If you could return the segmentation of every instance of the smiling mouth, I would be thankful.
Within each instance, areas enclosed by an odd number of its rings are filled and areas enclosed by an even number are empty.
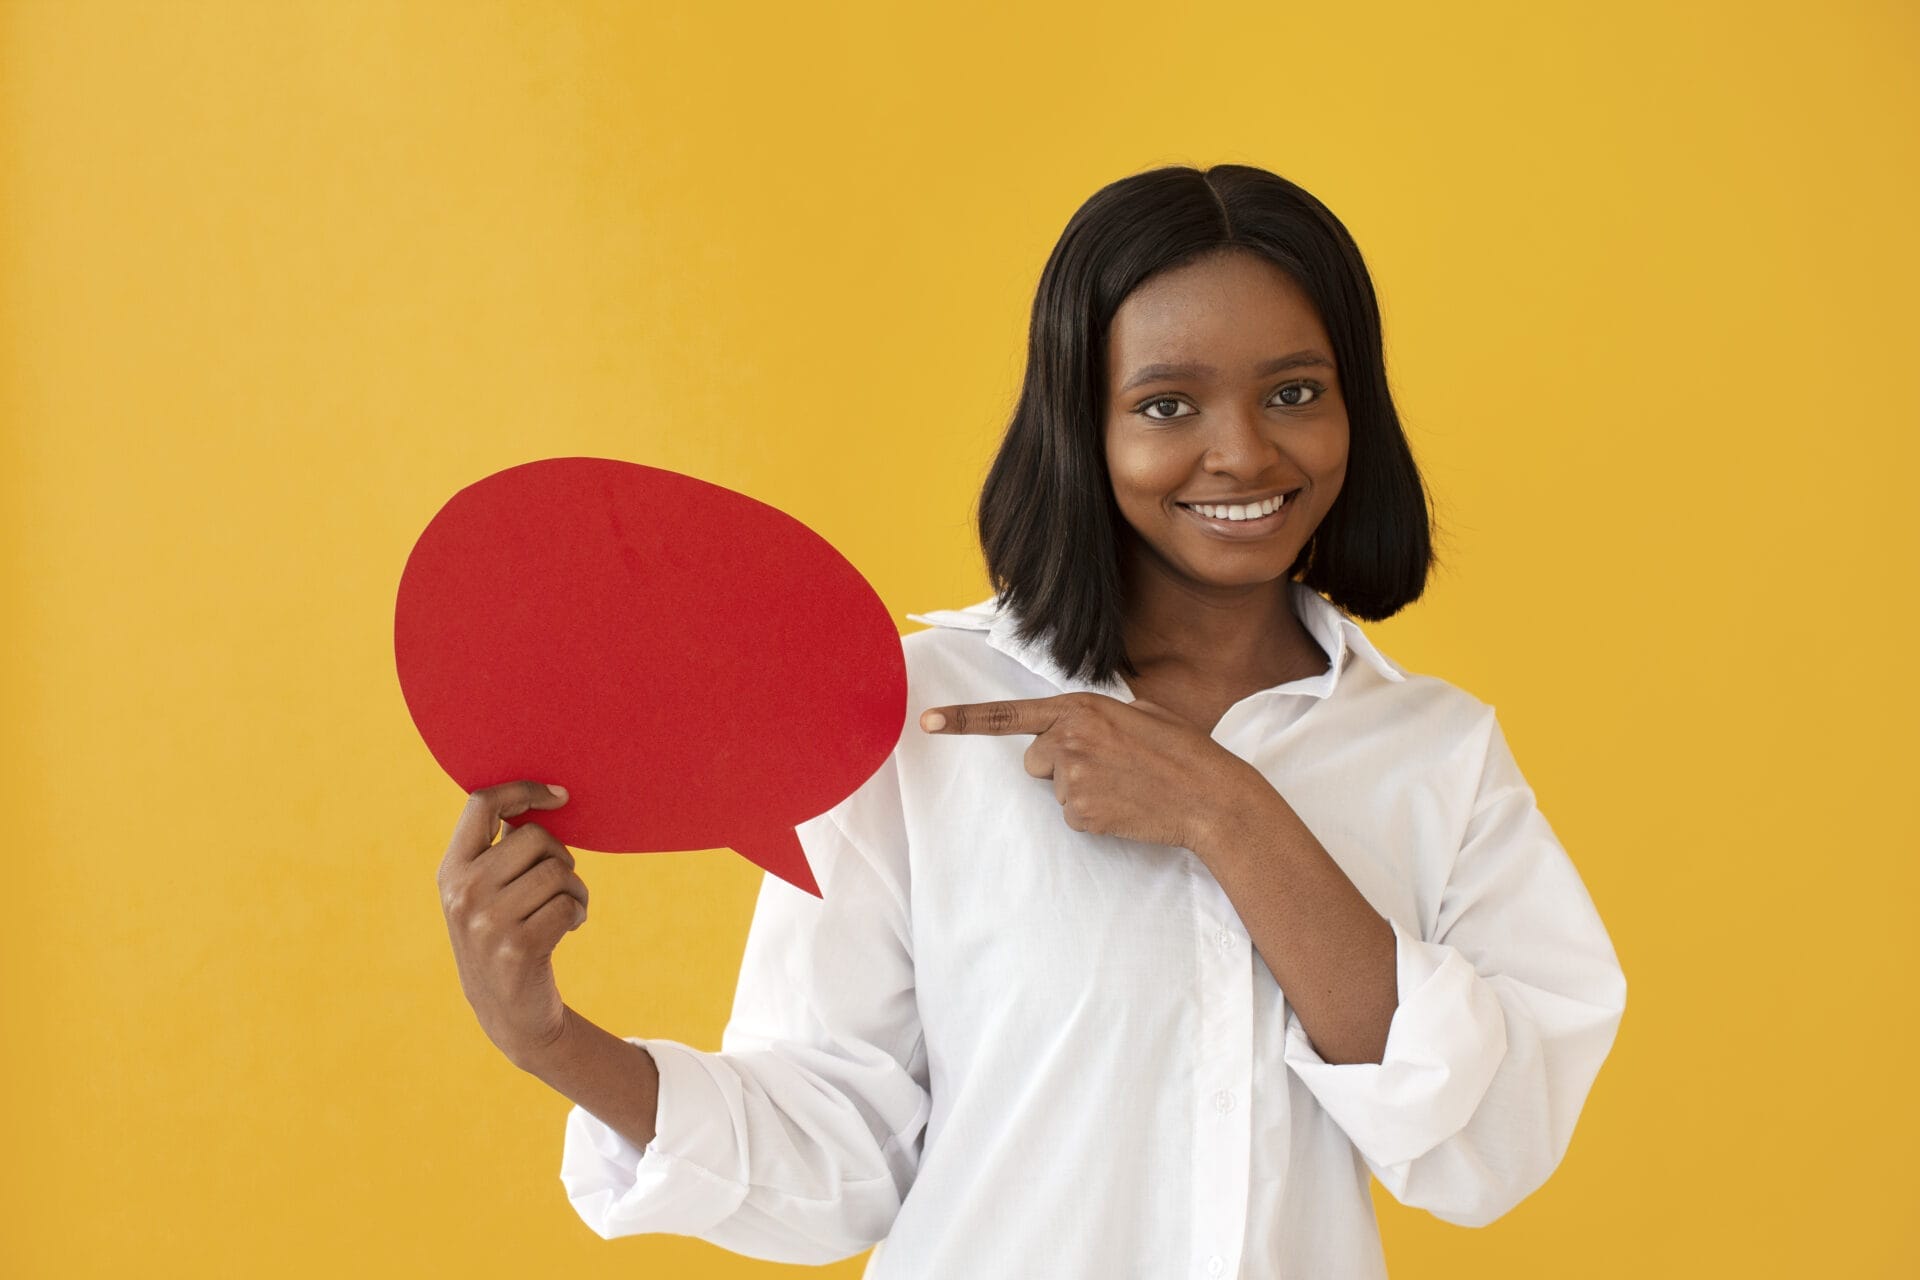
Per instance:
[[[1279,495],[1281,502],[1270,511],[1261,512],[1268,503],[1248,504],[1209,504],[1175,503],[1200,518],[1215,526],[1256,526],[1273,523],[1292,506],[1300,490],[1296,489]]]

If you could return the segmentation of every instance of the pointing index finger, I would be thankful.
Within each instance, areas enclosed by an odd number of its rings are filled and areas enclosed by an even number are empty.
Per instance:
[[[995,701],[975,704],[961,704],[930,708],[921,714],[920,725],[929,733],[1005,735],[1022,733],[1038,734],[1046,731],[1061,716],[1065,694],[1051,697]]]

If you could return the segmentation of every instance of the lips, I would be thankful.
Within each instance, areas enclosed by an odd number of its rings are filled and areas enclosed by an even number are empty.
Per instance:
[[[1283,498],[1282,506],[1272,513],[1254,519],[1267,519],[1274,515],[1284,511],[1291,506],[1301,489],[1297,488],[1293,490],[1283,491],[1279,495],[1271,494],[1252,499],[1231,499],[1205,500],[1190,502],[1176,502],[1176,505],[1193,511],[1197,515],[1202,515],[1195,508],[1203,506],[1219,509],[1235,506],[1248,507],[1258,506],[1270,501],[1276,496]],[[1223,518],[1202,516],[1203,519],[1218,520]]]
[[[1250,519],[1233,520],[1207,516],[1183,503],[1175,504],[1192,519],[1207,536],[1228,541],[1249,541],[1266,538],[1288,523],[1295,504],[1295,498],[1290,494],[1277,510],[1267,515]]]

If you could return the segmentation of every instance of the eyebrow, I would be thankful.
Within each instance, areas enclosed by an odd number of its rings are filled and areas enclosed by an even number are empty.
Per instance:
[[[1203,364],[1163,364],[1149,365],[1137,370],[1117,394],[1123,394],[1137,386],[1154,381],[1166,379],[1210,377],[1220,372],[1214,366]],[[1317,350],[1307,349],[1269,360],[1253,368],[1253,376],[1260,377],[1292,368],[1320,366],[1331,370],[1335,366]]]

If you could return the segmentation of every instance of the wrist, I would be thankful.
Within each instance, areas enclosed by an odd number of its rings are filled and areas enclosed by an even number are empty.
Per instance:
[[[580,1017],[569,1007],[564,1004],[560,1032],[545,1043],[522,1048],[508,1055],[511,1062],[522,1071],[544,1078],[556,1062],[563,1061],[579,1038]]]
[[[1287,803],[1255,767],[1242,762],[1231,783],[1220,790],[1215,799],[1201,807],[1196,826],[1195,843],[1188,847],[1208,866],[1272,832],[1276,827],[1280,809]]]

